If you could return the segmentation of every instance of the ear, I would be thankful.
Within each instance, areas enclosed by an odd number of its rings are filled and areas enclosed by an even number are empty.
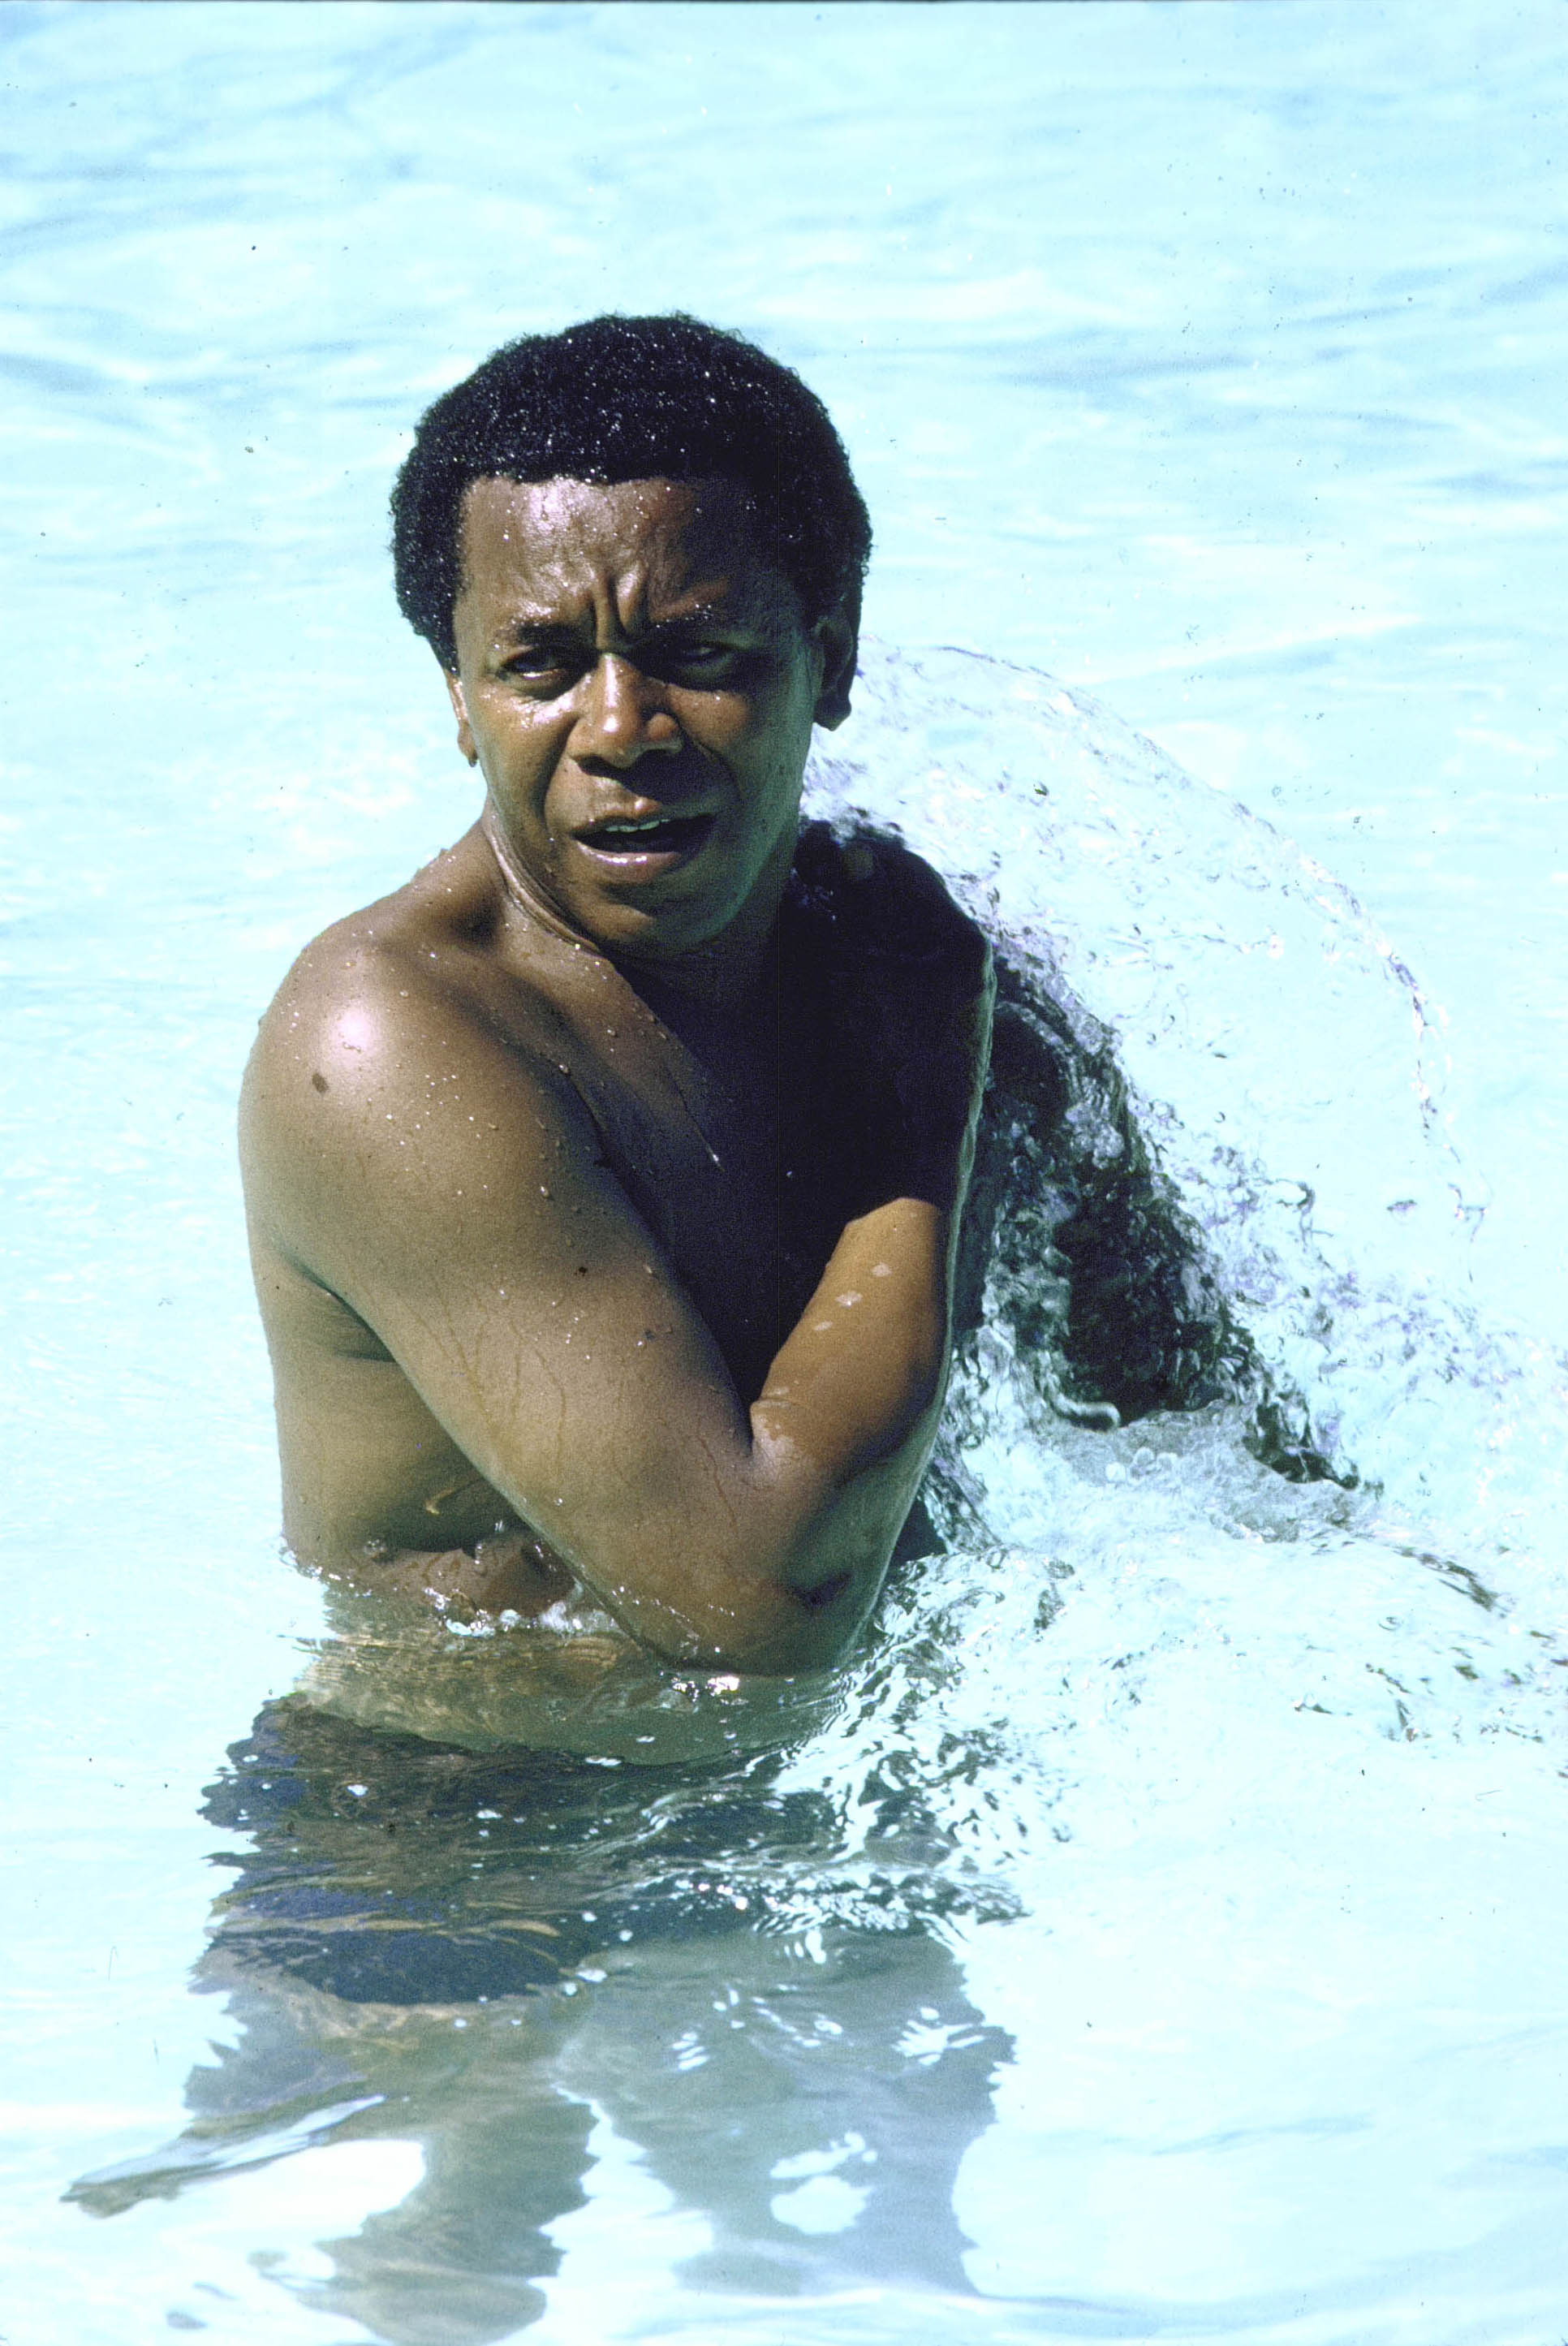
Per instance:
[[[462,683],[457,674],[443,668],[443,674],[458,728],[457,738],[460,751],[471,766],[477,765],[478,754],[468,716]]]
[[[822,676],[814,711],[814,723],[829,730],[841,724],[850,712],[850,688],[855,676],[858,648],[858,628],[841,605],[817,621],[810,633],[822,656]]]

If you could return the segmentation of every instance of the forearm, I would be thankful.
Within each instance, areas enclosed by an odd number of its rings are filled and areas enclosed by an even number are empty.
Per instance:
[[[750,1417],[754,1450],[778,1475],[810,1474],[830,1489],[842,1489],[870,1468],[891,1464],[932,1431],[945,1383],[956,1218],[919,1198],[899,1198],[849,1223],[805,1311],[776,1357]]]
[[[899,1198],[849,1224],[802,1318],[778,1353],[734,1458],[712,1457],[724,1536],[688,1517],[685,1539],[645,1550],[640,1572],[603,1593],[635,1635],[657,1650],[706,1666],[778,1674],[830,1666],[854,1637],[871,1608],[930,1454],[947,1381],[956,1219],[919,1199]]]

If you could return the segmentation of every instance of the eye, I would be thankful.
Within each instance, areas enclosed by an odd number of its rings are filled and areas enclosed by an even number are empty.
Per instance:
[[[745,656],[733,644],[699,640],[674,643],[663,648],[648,663],[651,670],[670,678],[688,678],[701,685],[726,681],[738,672]]]
[[[546,644],[523,645],[509,654],[501,664],[500,674],[521,681],[551,684],[564,683],[583,672],[585,662],[564,647]]]

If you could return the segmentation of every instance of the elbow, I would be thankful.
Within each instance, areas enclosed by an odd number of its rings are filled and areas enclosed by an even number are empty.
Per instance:
[[[649,1635],[649,1624],[639,1625],[641,1639],[681,1664],[750,1677],[789,1677],[831,1669],[850,1652],[870,1612],[876,1587],[845,1569],[803,1590],[775,1581],[756,1584],[704,1607],[700,1618],[683,1621],[679,1635]]]
[[[832,1669],[852,1652],[875,1604],[912,1498],[908,1456],[862,1475],[857,1488],[836,1494],[810,1530],[738,1570],[732,1566],[705,1590],[700,1633],[704,1665],[751,1675],[781,1677]]]
[[[746,1675],[790,1676],[832,1669],[849,1655],[865,1624],[874,1590],[857,1590],[853,1575],[846,1570],[808,1589],[778,1587],[761,1615],[733,1645],[729,1667]]]

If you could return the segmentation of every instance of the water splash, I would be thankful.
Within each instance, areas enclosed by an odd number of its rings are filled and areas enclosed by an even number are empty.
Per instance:
[[[1002,966],[997,1050],[963,1277],[965,1332],[927,1499],[948,1551],[895,1576],[868,1647],[834,1678],[706,1688],[600,1634],[602,1667],[551,1691],[538,1676],[548,1641],[526,1627],[480,1640],[346,1604],[303,1691],[340,1715],[481,1751],[538,1740],[636,1762],[727,1760],[813,1798],[819,1837],[733,1862],[762,1929],[875,1916],[877,1927],[1014,1911],[1039,1896],[1038,1852],[1072,1832],[1073,1786],[1137,1783],[1139,1686],[1181,1687],[1180,1716],[1228,1743],[1237,1731],[1237,1649],[1248,1653],[1247,1716],[1337,1719],[1346,1762],[1367,1737],[1539,1739],[1559,1698],[1561,1588],[1551,1540],[1562,1488],[1564,1363],[1526,1339],[1483,1324],[1467,1291],[1466,1246],[1480,1208],[1442,1107],[1441,1020],[1352,898],[1274,831],[1046,677],[958,652],[911,659],[873,650],[859,688],[854,754],[814,765],[808,805],[816,818],[891,827],[936,864],[996,940]]]

